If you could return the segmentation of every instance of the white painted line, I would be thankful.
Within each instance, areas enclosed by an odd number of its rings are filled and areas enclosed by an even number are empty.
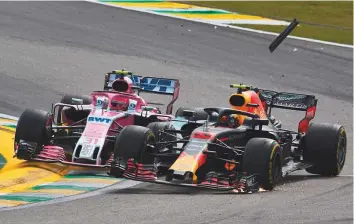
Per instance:
[[[99,4],[108,6],[113,7],[125,9],[133,11],[137,11],[152,14],[161,16],[174,18],[178,19],[185,20],[202,23],[207,24],[215,25],[219,26],[224,27],[235,29],[252,32],[262,34],[277,36],[280,34],[276,33],[264,31],[252,29],[229,25],[216,23],[217,22],[209,22],[209,23],[203,20],[184,18],[177,16],[167,14],[163,14],[136,8],[127,7],[116,5],[112,5],[108,3],[104,2],[100,2],[95,0],[85,0],[83,1]],[[354,49],[354,46],[352,45],[341,44],[332,42],[317,40],[309,38],[298,37],[294,36],[289,36],[286,38],[300,40],[304,41],[317,43],[327,45],[338,46],[336,47],[350,48]]]

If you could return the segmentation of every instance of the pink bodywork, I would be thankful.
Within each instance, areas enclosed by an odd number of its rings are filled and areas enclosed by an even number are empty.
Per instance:
[[[110,91],[95,91],[91,94],[92,98],[92,101],[91,105],[82,105],[83,108],[91,109],[83,134],[77,143],[84,147],[85,144],[93,146],[91,145],[104,145],[107,143],[106,136],[116,136],[117,132],[113,130],[118,130],[119,128],[118,124],[123,127],[125,126],[134,124],[134,116],[126,116],[127,111],[131,114],[142,114],[143,116],[157,113],[160,120],[166,120],[173,119],[173,115],[166,115],[158,113],[158,108],[148,111],[144,111],[143,107],[148,105],[143,99],[132,91],[131,82],[127,82],[129,86],[128,90],[124,92],[120,92],[112,90]],[[110,159],[104,165],[100,160],[100,153],[97,157],[97,160],[95,164],[88,164],[84,162],[78,162],[74,161],[74,157],[75,149],[72,158],[65,158],[64,149],[58,146],[53,146],[49,145],[44,147],[40,154],[36,156],[35,160],[42,161],[60,162],[66,164],[93,167],[105,167],[113,159],[112,154]],[[114,102],[120,102],[129,105],[130,100],[136,101],[135,109],[129,110],[119,110],[119,105],[114,105]],[[104,120],[94,120],[90,121],[90,117],[98,118]],[[78,106],[79,110],[81,106]]]

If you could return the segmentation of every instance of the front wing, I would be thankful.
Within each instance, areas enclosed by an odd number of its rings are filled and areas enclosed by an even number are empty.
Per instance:
[[[112,163],[112,168],[117,169],[124,170],[123,175],[124,178],[137,181],[148,182],[158,184],[162,184],[166,185],[186,187],[208,189],[216,190],[221,191],[231,191],[237,193],[253,193],[259,191],[259,185],[257,181],[257,176],[253,175],[247,176],[247,173],[240,173],[236,174],[226,177],[221,177],[215,174],[206,176],[205,180],[198,184],[178,182],[163,180],[159,180],[157,174],[156,170],[154,165],[150,165],[136,164],[132,160],[128,160],[126,168],[119,164]]]

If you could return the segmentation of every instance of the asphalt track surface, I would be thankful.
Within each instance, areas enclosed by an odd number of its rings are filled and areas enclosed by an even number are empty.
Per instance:
[[[119,223],[313,223],[353,223],[352,190],[353,150],[352,104],[353,98],[352,49],[342,48],[287,39],[272,55],[267,48],[273,37],[195,23],[82,2],[0,2],[0,112],[18,116],[26,108],[50,109],[52,102],[59,100],[64,93],[85,93],[102,88],[104,72],[124,67],[140,74],[180,78],[182,89],[176,107],[184,105],[211,106],[227,106],[227,100],[232,91],[227,84],[241,82],[276,90],[315,93],[319,100],[316,122],[340,123],[345,126],[349,139],[347,162],[341,177],[331,178],[313,177],[302,171],[294,174],[272,192],[267,192],[250,195],[234,195],[149,184],[142,184],[123,190],[111,188],[103,194],[71,201],[0,212],[1,223]],[[275,115],[288,127],[294,128],[303,114],[280,111]]]

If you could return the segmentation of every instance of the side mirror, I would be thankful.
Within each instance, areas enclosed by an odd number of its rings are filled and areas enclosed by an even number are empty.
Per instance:
[[[81,105],[83,105],[83,99],[77,98],[71,98],[72,104]]]
[[[184,110],[182,114],[184,117],[189,117],[190,118],[194,116],[194,111],[188,110]]]

